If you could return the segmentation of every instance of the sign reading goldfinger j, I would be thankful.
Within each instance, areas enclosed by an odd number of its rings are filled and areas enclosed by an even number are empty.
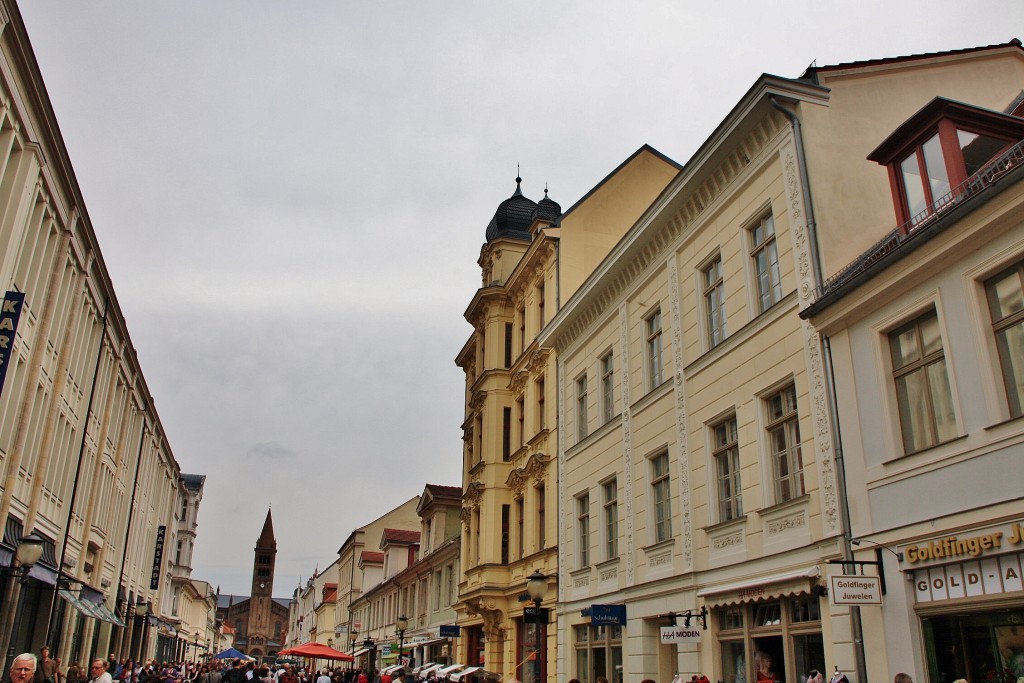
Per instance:
[[[830,598],[833,605],[847,605],[882,604],[880,576],[854,575],[835,575],[830,577],[831,582]]]
[[[6,291],[0,311],[0,395],[2,395],[3,387],[7,370],[13,351],[15,337],[25,297],[24,292]]]

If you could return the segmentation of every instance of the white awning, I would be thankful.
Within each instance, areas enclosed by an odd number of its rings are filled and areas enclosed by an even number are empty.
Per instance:
[[[466,676],[482,669],[482,667],[475,666],[469,667],[457,673],[451,673],[450,680],[455,682],[460,681]]]
[[[363,655],[370,651],[370,649],[365,647],[360,649],[353,652],[351,656],[356,657]]]
[[[435,668],[441,665],[431,662],[430,663],[426,663],[415,668],[410,672],[414,675],[418,675],[420,672],[429,668]]]
[[[816,564],[805,569],[777,574],[721,585],[705,587],[697,592],[697,597],[702,597],[709,606],[735,604],[763,599],[771,599],[786,595],[810,592],[810,580],[819,578],[822,572]]]
[[[431,672],[435,672],[445,666],[444,664],[437,663],[439,664],[431,664],[427,665],[418,671],[418,675],[423,676]]]
[[[446,638],[437,638],[435,639],[420,641],[416,642],[407,644],[407,647],[411,647],[416,648],[424,646],[427,646],[443,642],[446,642],[450,639]]]
[[[461,664],[452,664],[454,665],[447,666],[436,671],[436,675],[440,676],[443,675],[447,675],[458,669],[464,668],[467,665]]]
[[[404,668],[404,665],[400,664],[394,664],[396,665],[391,665],[382,670],[380,674],[390,674],[400,669]]]

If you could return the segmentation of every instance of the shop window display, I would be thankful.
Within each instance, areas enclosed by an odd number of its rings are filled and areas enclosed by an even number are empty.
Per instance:
[[[973,614],[939,615],[922,618],[930,680],[940,682],[963,679],[988,683],[1014,683],[1024,675],[1024,610],[1016,609]]]
[[[808,683],[808,672],[825,670],[824,644],[821,632],[820,604],[818,597],[802,594],[777,599],[718,608],[714,610],[723,683],[771,682],[788,683]]]

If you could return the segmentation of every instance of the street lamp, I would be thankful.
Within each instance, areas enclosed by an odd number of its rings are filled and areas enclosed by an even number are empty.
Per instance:
[[[403,655],[404,635],[409,623],[408,618],[403,614],[397,618],[395,624],[399,639],[399,645],[398,660],[400,663]]]
[[[542,682],[543,658],[541,636],[541,604],[548,588],[547,576],[536,570],[528,577],[527,588],[527,592],[534,604],[535,613],[536,645],[536,679],[537,683]]]
[[[7,612],[1,637],[5,640],[3,647],[0,652],[6,652],[8,660],[13,659],[16,644],[13,637],[18,628],[17,619],[18,615],[17,604],[20,597],[20,586],[27,581],[28,574],[32,567],[39,561],[42,555],[45,541],[34,532],[20,538],[16,550],[14,559],[8,570],[18,580],[10,582],[7,599]]]
[[[150,603],[140,595],[135,604],[135,618],[139,623],[138,654],[132,658],[136,661],[143,659],[145,654],[145,642],[146,620],[150,610]]]

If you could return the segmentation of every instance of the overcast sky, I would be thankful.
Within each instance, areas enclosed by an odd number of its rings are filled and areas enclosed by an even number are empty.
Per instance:
[[[182,471],[207,475],[193,575],[231,593],[249,594],[254,543],[271,504],[278,543],[275,595],[285,597],[315,569],[329,566],[348,533],[422,491],[425,483],[460,485],[463,377],[453,360],[472,330],[461,316],[481,280],[476,260],[493,210],[514,191],[518,163],[526,196],[539,201],[547,182],[551,197],[567,208],[645,142],[683,164],[762,72],[795,78],[814,60],[818,65],[1002,43],[1024,34],[1024,1],[963,1],[737,2],[567,0],[506,3],[455,0],[117,1],[22,0],[21,10],[88,209],[159,414]]]

